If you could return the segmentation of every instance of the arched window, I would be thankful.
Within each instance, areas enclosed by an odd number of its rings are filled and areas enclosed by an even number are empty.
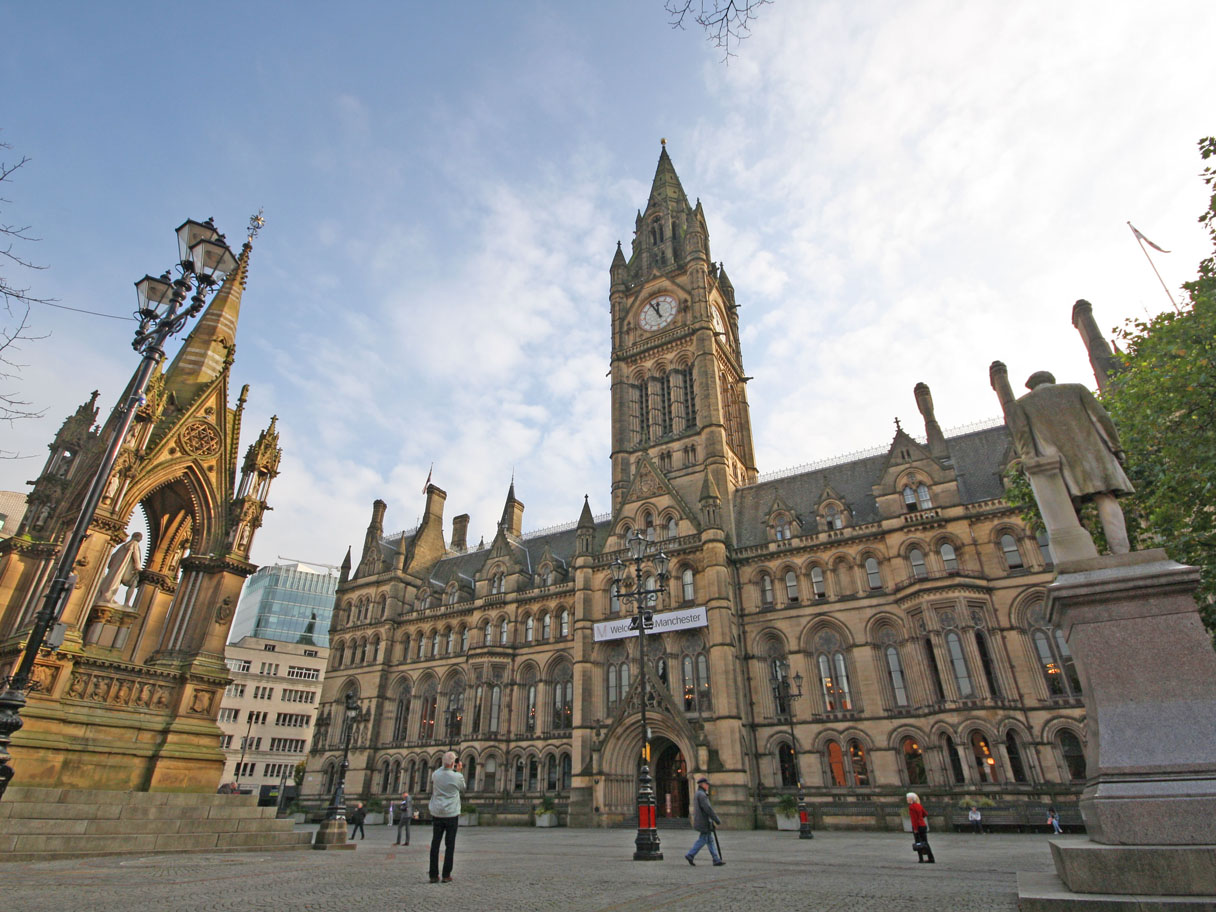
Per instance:
[[[939,703],[946,698],[946,692],[942,685],[942,674],[941,669],[937,667],[937,654],[933,648],[933,640],[926,636],[923,641],[925,648],[925,662],[929,667],[929,683],[933,685],[933,694],[935,701]]]
[[[572,760],[571,755],[567,753],[562,753],[560,760],[560,789],[567,792],[571,789],[572,775]]]
[[[497,786],[496,777],[497,771],[497,759],[493,757],[487,757],[483,764],[483,791],[487,793],[495,793]]]
[[[406,740],[410,706],[410,691],[408,683],[400,687],[395,703],[392,741],[401,741]]]
[[[468,628],[461,628],[460,637],[460,649],[462,653],[467,653],[469,646],[469,632]]]
[[[334,660],[331,664],[331,667],[336,668],[340,668],[343,662],[345,647],[345,643],[340,641],[337,645],[334,652]]]
[[[457,588],[454,586],[448,589],[445,595],[445,600],[447,605],[454,605],[457,600]]]
[[[901,743],[901,749],[907,784],[912,785],[928,785],[927,773],[923,753],[916,740],[911,737],[905,737]]]
[[[924,554],[921,550],[914,548],[908,552],[908,559],[911,566],[912,574],[914,579],[922,580],[927,578],[928,574]]]
[[[553,686],[553,729],[563,731],[569,730],[572,726],[573,688],[572,673],[570,666],[562,666],[556,671]]]
[[[828,531],[838,530],[843,528],[843,518],[840,510],[836,505],[832,504],[827,506],[824,512],[824,525]]]
[[[667,520],[666,529],[666,538],[671,539],[678,537],[678,524],[676,518],[673,516]]]
[[[1055,740],[1063,758],[1066,769],[1070,778],[1075,781],[1081,781],[1087,778],[1086,762],[1083,748],[1077,736],[1065,728],[1058,733]]]
[[[524,790],[525,781],[524,776],[525,767],[523,758],[517,758],[514,773],[514,791],[521,792]]]
[[[399,760],[394,760],[392,767],[391,791],[394,793],[399,793],[401,786],[401,779],[402,767]]]
[[[790,603],[797,603],[799,599],[799,593],[797,576],[795,572],[791,570],[786,572],[784,580],[787,601]]]
[[[481,732],[483,716],[484,685],[478,684],[474,690],[473,715],[470,730],[471,734],[475,735]]]
[[[614,663],[606,666],[606,701],[609,708],[613,707],[620,700],[620,693],[617,667]]]
[[[496,734],[499,730],[499,723],[501,706],[502,690],[501,686],[496,684],[490,689],[490,705],[489,724],[487,730],[488,734]]]
[[[563,638],[570,636],[569,615],[569,610],[564,608],[559,612],[559,635]]]
[[[859,740],[853,739],[848,742],[850,762],[854,786],[869,786],[869,775],[864,748]]]
[[[541,629],[541,635],[542,639],[547,641],[551,638],[552,630],[551,616],[547,613],[542,616]]]
[[[435,727],[435,718],[437,714],[437,685],[432,681],[427,687],[422,696],[418,736],[420,740],[429,740],[434,737]]]
[[[826,766],[830,777],[829,784],[833,786],[844,787],[848,785],[844,756],[841,746],[837,741],[831,740],[826,744],[827,762]]]
[[[883,585],[878,562],[874,557],[867,557],[864,563],[867,579],[868,588],[872,591],[882,590]]]
[[[423,659],[427,657],[427,639],[424,633],[420,633],[417,646],[417,654],[419,659]]]
[[[535,732],[537,728],[537,685],[533,682],[529,682],[525,686],[524,729],[527,732]]]
[[[630,687],[630,666],[626,654],[622,651],[617,651],[609,656],[607,667],[607,695],[609,707],[614,707],[619,701],[624,699]]]
[[[1011,728],[1007,733],[1005,739],[1006,753],[1009,759],[1010,771],[1015,782],[1024,783],[1029,781],[1022,755],[1020,740]]]
[[[416,598],[416,606],[419,611],[424,611],[429,608],[430,594],[429,590],[420,590]]]
[[[488,619],[484,622],[483,631],[483,645],[487,646],[492,645],[493,639],[493,629],[492,622]]]
[[[440,633],[436,631],[432,634],[431,653],[432,657],[438,657],[440,654]]]
[[[461,736],[463,725],[463,719],[465,683],[463,679],[458,679],[452,683],[448,694],[445,724],[446,735],[449,740],[453,741]]]
[[[916,488],[917,501],[919,509],[924,510],[928,509],[932,507],[932,503],[928,487],[923,483],[919,483]]]
[[[945,640],[950,657],[952,670],[959,695],[964,698],[972,696],[974,692],[969,671],[962,647],[961,639],[956,632],[950,631],[945,636]]]
[[[545,787],[547,791],[556,791],[558,787],[558,769],[556,756],[550,755],[547,759],[545,765],[546,772],[545,777]]]
[[[778,767],[780,778],[781,787],[793,787],[799,784],[796,769],[794,752],[790,744],[783,742],[778,746],[777,755]]]
[[[509,629],[508,620],[504,618],[501,622],[500,627],[500,645],[508,645],[509,639]]]
[[[1076,667],[1061,630],[1048,624],[1041,606],[1037,606],[1029,612],[1032,641],[1041,666],[1050,696],[1064,698],[1081,696],[1081,687]]]
[[[987,636],[982,630],[976,629],[974,633],[976,648],[980,661],[981,669],[991,697],[999,698],[1002,694],[991,653]]]
[[[834,633],[826,632],[817,637],[816,647],[818,651],[816,662],[819,672],[821,690],[825,711],[831,712],[852,710],[851,696],[845,656],[840,649],[839,639]]]
[[[655,524],[653,515],[648,511],[643,514],[641,526],[643,537],[652,542],[655,540]]]
[[[358,663],[364,665],[367,661],[367,649],[368,643],[366,639],[360,639],[360,653]]]
[[[905,486],[902,490],[902,494],[906,512],[910,513],[918,510],[915,490],[910,486]]]
[[[761,575],[758,582],[760,595],[761,607],[772,607],[774,600],[772,578],[766,573]]]
[[[615,615],[620,614],[621,606],[619,596],[618,584],[614,581],[609,586],[610,593],[609,610],[610,615]]]
[[[1001,536],[999,541],[1002,554],[1008,570],[1021,569],[1024,565],[1016,540],[1012,534],[1006,533]]]
[[[959,566],[956,553],[954,548],[950,543],[946,542],[940,545],[939,552],[944,568],[948,572],[953,573],[958,572]]]
[[[790,522],[788,518],[784,516],[779,516],[774,521],[774,536],[776,541],[784,541],[789,540],[792,536],[792,531]]]
[[[659,588],[655,576],[649,575],[644,579],[643,588],[652,592],[645,597],[646,607],[653,608],[657,605],[658,599],[656,592]]]
[[[811,569],[810,575],[812,584],[812,589],[815,599],[822,599],[826,598],[826,589],[824,573],[820,567],[816,566]]]
[[[1001,781],[996,759],[986,738],[981,732],[975,730],[970,737],[970,743],[977,772],[977,780],[982,783],[993,783]]]
[[[475,790],[476,770],[477,761],[475,757],[471,755],[464,759],[464,768],[463,772],[466,778],[469,790]]]
[[[532,643],[534,639],[534,619],[530,616],[525,620],[524,631],[524,639],[525,643]]]
[[[898,649],[895,645],[888,645],[884,651],[886,662],[889,682],[892,688],[895,705],[902,707],[908,705],[907,687]]]
[[[539,787],[539,763],[537,758],[534,756],[528,759],[528,781],[527,783],[528,791],[533,792],[537,791]]]
[[[685,568],[681,574],[682,596],[682,601],[689,604],[695,600],[694,571],[690,568]]]
[[[447,655],[453,655],[455,643],[455,634],[453,630],[449,629],[446,634],[445,653]]]
[[[949,734],[941,734],[942,750],[950,767],[954,782],[958,784],[965,784],[966,780],[964,769],[953,740]]]

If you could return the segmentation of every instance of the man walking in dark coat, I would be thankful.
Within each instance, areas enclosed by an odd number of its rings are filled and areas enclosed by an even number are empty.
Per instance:
[[[713,830],[713,825],[722,823],[714,811],[709,798],[709,782],[707,778],[702,777],[697,780],[697,789],[695,796],[693,824],[699,835],[697,840],[685,857],[691,866],[695,866],[694,858],[703,846],[708,845],[714,866],[721,866],[726,863],[721,860]]]
[[[360,839],[365,838],[364,829],[364,824],[366,813],[363,803],[359,802],[350,816],[349,821],[352,826],[351,837],[352,841],[357,831]]]

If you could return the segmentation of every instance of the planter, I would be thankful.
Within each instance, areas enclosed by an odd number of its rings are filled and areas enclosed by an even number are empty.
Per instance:
[[[372,813],[367,813],[364,821],[366,826],[382,825],[385,821],[385,815],[382,813]]]
[[[299,825],[307,823],[307,815],[305,812],[299,812],[291,815],[294,824]]]
[[[800,828],[800,822],[797,814],[791,815],[785,815],[777,811],[775,815],[778,831],[798,831]]]
[[[535,815],[535,825],[538,827],[558,827],[558,817],[556,812],[549,812]]]
[[[479,825],[478,812],[473,812],[469,813],[463,813],[459,815],[458,822],[458,827],[470,827]]]

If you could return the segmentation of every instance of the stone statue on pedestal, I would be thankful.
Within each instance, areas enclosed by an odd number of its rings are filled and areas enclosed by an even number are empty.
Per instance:
[[[142,537],[141,532],[134,532],[130,538],[115,549],[108,561],[106,572],[102,579],[97,597],[96,604],[101,605],[114,604],[120,586],[128,586],[123,606],[129,606],[134,595],[140,567],[140,544]]]
[[[1094,501],[1112,554],[1128,553],[1130,549],[1125,520],[1116,498],[1135,491],[1122,467],[1124,455],[1114,423],[1096,398],[1082,384],[1057,384],[1053,375],[1045,371],[1035,372],[1025,383],[1030,392],[1016,400],[1009,385],[1005,365],[997,361],[990,366],[990,381],[1000,400],[1016,451],[1023,462],[1058,561],[1097,557],[1090,535],[1081,527],[1076,510],[1083,502]]]

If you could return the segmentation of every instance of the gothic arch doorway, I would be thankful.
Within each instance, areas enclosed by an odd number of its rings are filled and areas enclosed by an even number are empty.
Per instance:
[[[680,748],[672,741],[659,737],[652,742],[653,770],[657,816],[665,818],[687,818],[689,814],[690,795],[688,785],[688,773],[687,764]]]

